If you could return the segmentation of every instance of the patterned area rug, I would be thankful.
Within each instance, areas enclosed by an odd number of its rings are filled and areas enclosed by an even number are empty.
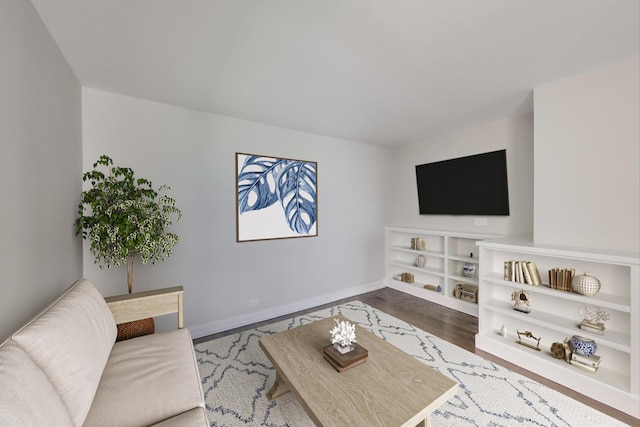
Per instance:
[[[258,345],[258,340],[262,337],[337,314],[341,314],[368,330],[459,383],[459,392],[431,415],[433,426],[594,426],[623,426],[626,425],[556,391],[495,364],[419,329],[403,321],[360,302],[352,302],[195,345],[205,395],[207,414],[212,426],[245,426],[311,427],[315,426],[291,392],[270,402],[265,395],[275,381],[275,370]]]

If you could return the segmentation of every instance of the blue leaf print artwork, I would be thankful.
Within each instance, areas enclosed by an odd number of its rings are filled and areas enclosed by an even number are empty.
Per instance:
[[[238,200],[240,213],[262,209],[270,206],[278,200],[275,178],[277,177],[277,172],[282,166],[283,160],[257,156],[249,156],[245,161],[238,177]]]
[[[283,169],[278,180],[278,191],[285,215],[291,229],[301,234],[308,234],[316,219],[316,174],[315,165],[311,163],[294,161],[296,162],[289,162]]]
[[[309,235],[317,221],[317,176],[316,163],[296,160],[247,155],[238,173],[238,210],[239,214],[265,209],[279,202],[284,212],[283,218],[289,229],[298,234]]]

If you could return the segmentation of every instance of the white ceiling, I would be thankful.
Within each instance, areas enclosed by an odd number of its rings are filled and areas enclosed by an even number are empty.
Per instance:
[[[452,127],[482,122],[532,110],[532,88],[634,55],[640,52],[640,1],[634,0],[209,0],[31,0],[83,86],[337,138],[382,145],[391,145],[422,140],[432,133]]]

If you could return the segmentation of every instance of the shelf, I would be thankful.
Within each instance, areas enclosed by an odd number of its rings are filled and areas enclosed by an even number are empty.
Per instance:
[[[492,273],[482,274],[482,280],[503,286],[509,287],[515,289],[525,289],[527,292],[556,297],[591,305],[596,305],[601,307],[628,313],[630,313],[631,309],[628,298],[615,295],[600,293],[594,296],[590,297],[582,295],[572,292],[562,291],[550,288],[547,284],[543,284],[536,286],[504,280],[502,275],[496,272]]]
[[[461,255],[452,255],[448,256],[448,259],[456,261],[475,264],[479,264],[479,259],[476,257],[472,257]]]
[[[543,246],[525,242],[482,241],[478,243],[480,249],[478,331],[476,338],[476,349],[485,351],[640,419],[640,259],[637,255]],[[535,262],[541,274],[557,266],[566,266],[577,271],[588,271],[600,279],[604,287],[597,295],[589,296],[550,288],[548,284],[532,285],[504,280],[504,263],[509,260],[525,260]],[[573,335],[579,335],[593,339],[597,344],[603,363],[596,373],[586,371],[551,356],[549,350],[550,341],[560,341]],[[603,336],[580,329],[580,306],[590,305],[599,306],[611,315]],[[503,325],[521,330],[529,330],[544,338],[542,352],[533,351],[516,343],[515,337],[503,338],[497,332]],[[514,310],[510,295],[519,290],[524,290],[529,294],[532,304],[530,314]]]
[[[630,353],[631,349],[629,345],[630,339],[629,334],[625,334],[614,331],[607,330],[604,335],[590,333],[579,328],[579,322],[577,321],[542,311],[537,311],[534,307],[530,313],[523,313],[513,309],[512,303],[493,299],[482,303],[482,309],[501,314],[508,317],[520,320],[549,329],[561,332],[568,336],[577,335],[588,337],[594,339],[599,346],[606,346],[626,353]]]
[[[393,278],[389,279],[394,282],[398,285],[400,286],[405,285],[411,286],[424,291],[425,292],[434,293],[432,294],[442,295],[442,290],[440,291],[432,290],[424,288],[424,285],[428,284],[426,283],[420,283],[416,282],[412,283],[404,282],[400,280]]]
[[[519,240],[499,239],[501,240],[483,240],[482,247],[493,250],[506,251],[516,254],[527,254],[534,257],[538,256],[572,260],[611,264],[632,265],[638,265],[638,254],[634,253],[609,251],[597,252],[590,249],[579,250],[573,247],[569,247],[538,245],[529,241]]]
[[[408,283],[393,279],[387,279],[385,282],[386,285],[392,288],[409,294],[435,303],[464,313],[472,316],[477,317],[478,313],[478,304],[472,302],[459,299],[446,295],[442,292],[438,292],[426,289],[425,290],[423,282]]]
[[[557,377],[569,377],[572,381],[585,383],[590,386],[582,390],[588,390],[592,387],[602,387],[603,383],[618,391],[629,393],[629,381],[628,377],[609,368],[601,367],[594,373],[576,367],[560,359],[556,359],[544,348],[539,352],[528,348],[516,343],[518,337],[511,334],[503,337],[495,333],[491,334],[476,335],[476,346],[481,343],[482,347],[490,346],[498,348],[504,347],[506,353],[515,354],[518,359],[523,360],[529,359],[527,364],[519,364],[526,369],[558,382]],[[554,375],[549,375],[549,367],[561,373]]]
[[[472,284],[476,286],[478,286],[479,282],[478,279],[470,277],[466,277],[459,275],[449,275],[449,278],[455,281],[468,284]]]
[[[410,248],[409,246],[391,245],[390,248],[391,250],[408,253],[416,255],[422,255],[441,258],[444,258],[444,253],[432,250],[415,250]]]
[[[419,273],[425,274],[436,275],[434,276],[444,277],[444,270],[428,267],[419,267],[411,263],[395,260],[389,262],[390,265]]]
[[[450,308],[475,316],[479,313],[477,303],[456,298],[453,294],[458,283],[479,286],[479,280],[475,277],[466,277],[462,276],[464,263],[470,263],[476,266],[476,275],[480,264],[477,244],[478,240],[500,237],[495,235],[465,233],[437,230],[433,230],[387,227],[385,231],[386,269],[386,285]],[[410,284],[393,279],[398,273],[409,272],[414,274],[414,284]],[[411,239],[417,237],[424,239],[425,245],[425,250],[417,250],[411,249]],[[442,291],[438,293],[433,291],[422,289],[425,283],[441,286]],[[424,255],[426,263],[425,267],[417,267],[416,258],[420,255]],[[473,257],[468,254],[473,253]]]

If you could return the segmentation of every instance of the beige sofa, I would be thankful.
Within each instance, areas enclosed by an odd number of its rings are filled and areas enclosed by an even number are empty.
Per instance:
[[[173,288],[162,291],[105,300],[89,281],[81,279],[33,319],[0,345],[0,426],[182,426],[208,426],[204,407],[201,380],[190,334],[187,329],[182,329],[182,288]],[[178,312],[179,329],[115,342],[117,332],[116,323],[171,312]]]

